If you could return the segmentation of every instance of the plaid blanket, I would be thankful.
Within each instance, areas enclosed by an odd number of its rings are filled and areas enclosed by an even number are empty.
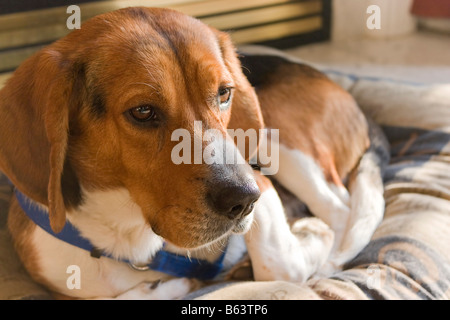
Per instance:
[[[383,127],[391,145],[391,162],[387,169],[385,180],[386,213],[384,219],[367,247],[339,273],[330,278],[309,280],[306,284],[291,283],[282,281],[266,282],[243,281],[217,284],[187,297],[202,299],[448,299],[450,295],[450,85],[422,86],[375,79],[358,78],[334,72],[327,72],[330,77],[350,92],[364,111]],[[31,281],[14,252],[5,227],[6,213],[11,190],[0,174],[0,299],[38,299],[50,297],[45,290]]]

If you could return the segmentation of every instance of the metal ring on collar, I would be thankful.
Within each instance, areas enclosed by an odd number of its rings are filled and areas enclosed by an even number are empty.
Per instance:
[[[139,266],[132,263],[128,263],[128,264],[133,270],[142,271],[147,271],[151,268],[150,267],[146,265],[142,266]]]

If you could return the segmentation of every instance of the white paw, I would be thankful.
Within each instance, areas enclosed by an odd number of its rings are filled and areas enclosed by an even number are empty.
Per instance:
[[[148,282],[144,282],[139,284],[126,292],[118,296],[117,299],[130,300],[170,300],[182,298],[195,288],[197,284],[195,280],[191,280],[186,278],[177,278],[179,279],[174,279],[163,282],[161,281],[157,281],[152,283]]]
[[[341,186],[337,186],[336,184],[332,183],[328,183],[328,185],[330,189],[342,202],[344,204],[347,206],[350,206],[350,195],[348,191],[345,187]]]
[[[326,223],[321,220],[317,218],[303,218],[295,221],[291,227],[292,232],[302,244],[308,242],[316,240],[322,246],[322,250],[326,252],[326,257],[328,257],[330,251],[333,245],[334,237],[334,233]]]
[[[266,263],[266,270],[257,275],[255,273],[255,279],[260,280],[280,280],[300,282],[304,282],[321,267],[326,260],[333,244],[334,234],[332,230],[323,222],[319,219],[315,218],[304,218],[297,221],[292,225],[290,234],[283,237],[283,249],[276,253],[276,257],[272,264]]]
[[[297,221],[292,225],[291,229],[293,233],[299,241],[300,245],[303,249],[307,271],[307,278],[319,270],[327,260],[330,254],[334,241],[334,232],[328,225],[318,218],[305,218]]]

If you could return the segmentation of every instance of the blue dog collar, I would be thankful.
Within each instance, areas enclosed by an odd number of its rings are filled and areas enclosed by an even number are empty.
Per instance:
[[[128,264],[137,270],[152,270],[161,272],[176,277],[180,277],[193,278],[201,280],[210,280],[216,277],[223,268],[223,262],[226,251],[226,249],[215,262],[183,256],[161,249],[154,256],[148,265],[141,267],[137,267],[127,260],[119,260]],[[88,239],[82,237],[78,229],[67,220],[61,232],[56,233],[51,229],[48,213],[43,209],[38,206],[16,188],[15,189],[15,195],[22,209],[34,223],[51,235],[65,242],[82,249],[89,251],[93,257],[98,258],[102,256],[113,258],[95,248]]]

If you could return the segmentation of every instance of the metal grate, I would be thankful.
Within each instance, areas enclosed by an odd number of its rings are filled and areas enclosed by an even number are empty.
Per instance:
[[[80,7],[82,22],[99,14],[125,7],[136,6],[168,7],[198,18],[216,28],[230,32],[235,43],[256,43],[269,45],[277,47],[287,47],[325,40],[329,38],[331,0],[151,0],[133,0],[85,1],[81,0],[76,4]],[[5,73],[10,72],[16,68],[21,62],[46,45],[62,37],[71,31],[66,26],[68,0],[36,1],[22,1],[20,6],[15,5],[16,0],[9,0],[0,7],[0,11],[9,13],[0,15],[0,86],[6,77]],[[53,7],[43,9],[44,5]]]

